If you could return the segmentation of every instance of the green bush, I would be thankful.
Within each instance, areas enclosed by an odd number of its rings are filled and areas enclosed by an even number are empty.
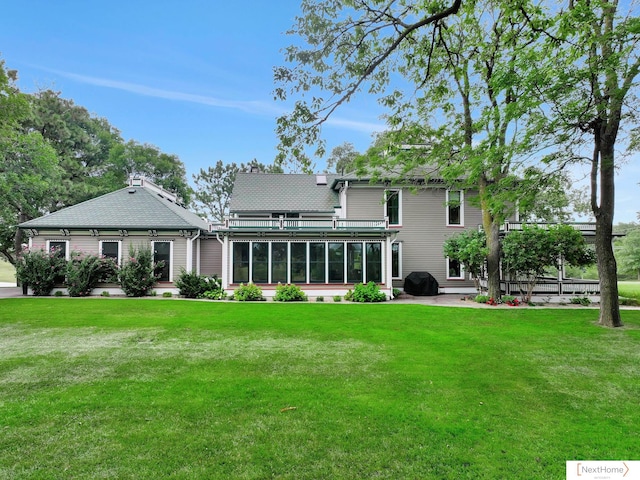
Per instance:
[[[110,297],[110,292],[105,290],[101,294],[102,297]]]
[[[356,302],[364,303],[375,302],[382,302],[386,301],[386,294],[380,291],[379,287],[376,283],[371,281],[366,284],[361,283],[354,285],[354,288],[351,301]]]
[[[51,291],[65,271],[66,267],[66,260],[57,252],[46,252],[42,250],[35,250],[33,251],[26,251],[19,256],[16,266],[16,276],[20,284],[30,287],[34,296],[46,296],[50,295]]]
[[[129,250],[129,260],[118,270],[118,280],[123,290],[127,296],[134,297],[140,297],[151,294],[153,288],[156,284],[159,277],[156,273],[156,269],[161,268],[163,263],[154,264],[152,260],[152,254],[149,247],[139,247],[131,246]]]
[[[345,301],[353,301],[353,292],[350,288],[344,296]]]
[[[640,301],[638,299],[634,298],[623,297],[619,297],[619,305],[624,306],[638,306],[640,305]]]
[[[392,290],[392,294],[394,299],[398,297],[399,297],[402,292],[401,290],[397,288],[393,288]]]
[[[324,302],[324,297],[322,296],[317,296],[316,298],[316,302]]]
[[[487,303],[489,300],[489,296],[487,295],[477,295],[474,300],[477,303]]]
[[[299,287],[294,284],[290,284],[284,285],[279,282],[276,288],[276,292],[274,297],[274,301],[286,302],[297,301],[307,301],[307,296]]]
[[[201,275],[195,272],[188,272],[182,269],[180,274],[175,283],[175,285],[179,290],[179,294],[187,298],[202,298],[205,292],[213,290],[220,290],[220,285],[216,276],[211,276]]]
[[[202,298],[212,300],[222,300],[228,297],[227,296],[227,295],[222,288],[218,287],[220,288],[205,291],[200,298]]]
[[[118,270],[117,265],[112,258],[100,257],[96,255],[87,255],[76,252],[71,252],[71,260],[67,263],[65,284],[70,297],[81,297],[90,295],[92,290],[100,283],[109,281],[114,279]]]
[[[173,295],[172,292],[163,292],[162,295],[163,298],[172,298]]]
[[[587,306],[591,305],[591,301],[588,297],[584,296],[586,297],[574,297],[570,299],[570,303],[572,304],[576,304],[580,305]]]
[[[336,302],[341,302],[342,298],[340,295],[336,295],[334,296],[333,297],[333,301]]]
[[[241,283],[238,288],[234,290],[233,299],[240,301],[261,301],[266,299],[262,296],[262,291],[260,287],[252,283],[245,285]]]

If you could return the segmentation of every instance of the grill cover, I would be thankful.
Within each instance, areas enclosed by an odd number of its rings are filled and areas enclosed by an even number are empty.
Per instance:
[[[438,295],[439,286],[437,280],[428,272],[412,272],[405,278],[404,285],[404,291],[409,294],[416,296],[433,296]]]

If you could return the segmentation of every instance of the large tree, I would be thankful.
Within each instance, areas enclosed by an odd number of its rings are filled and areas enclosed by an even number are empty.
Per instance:
[[[297,156],[306,162],[301,142],[318,142],[317,126],[367,80],[370,90],[389,111],[388,120],[391,130],[367,155],[368,171],[394,172],[399,182],[418,174],[443,178],[449,187],[476,191],[475,199],[482,212],[488,247],[489,295],[499,298],[500,226],[519,204],[522,208],[535,197],[541,171],[529,168],[524,178],[517,178],[515,173],[522,173],[530,160],[531,137],[522,134],[519,125],[539,103],[537,98],[523,95],[518,76],[523,59],[522,52],[537,39],[537,34],[528,26],[526,17],[507,2],[489,1],[454,4],[450,9],[438,10],[439,3],[361,1],[354,2],[354,12],[332,2],[303,2],[304,17],[299,18],[294,32],[305,39],[310,48],[290,47],[287,59],[298,63],[296,68],[277,71],[276,79],[293,84],[296,92],[322,87],[333,95],[327,103],[315,95],[309,102],[299,101],[292,114],[280,118],[278,126],[282,152]],[[403,89],[388,91],[389,81],[399,75]]]
[[[58,187],[61,171],[58,166],[55,150],[45,141],[39,132],[24,132],[20,123],[30,116],[30,105],[25,95],[19,92],[15,84],[16,72],[4,70],[4,61],[0,61],[0,253],[11,263],[15,265],[17,256],[21,250],[23,239],[21,233],[16,227],[18,223],[28,220],[46,212],[41,207],[49,200]]]
[[[616,156],[616,150],[621,148],[619,140],[621,132],[631,133],[633,127],[637,127],[637,101],[634,94],[637,89],[640,70],[640,12],[633,2],[624,4],[627,11],[623,12],[617,0],[573,0],[552,21],[540,22],[532,19],[530,25],[547,36],[546,48],[539,50],[539,58],[530,63],[531,74],[526,81],[537,88],[533,92],[549,104],[544,111],[545,131],[551,133],[562,150],[557,156],[562,162],[577,159],[590,164],[590,205],[597,224],[595,242],[601,290],[600,324],[613,327],[622,325],[618,300],[617,271],[612,242],[615,195],[615,174],[619,161]]]

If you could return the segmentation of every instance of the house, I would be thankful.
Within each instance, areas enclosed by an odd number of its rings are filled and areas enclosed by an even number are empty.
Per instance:
[[[59,249],[68,257],[72,250],[112,257],[121,263],[131,245],[149,245],[156,261],[165,261],[157,291],[177,291],[174,282],[182,270],[218,276],[229,294],[242,283],[252,282],[261,286],[264,296],[272,297],[278,284],[295,283],[311,296],[343,295],[357,283],[373,281],[390,297],[394,288],[402,289],[406,277],[412,272],[428,272],[438,281],[439,293],[474,294],[475,285],[458,262],[444,257],[443,246],[446,239],[462,230],[481,228],[482,213],[473,201],[474,191],[450,190],[437,175],[417,176],[403,183],[335,174],[270,174],[257,172],[237,173],[230,204],[230,214],[222,224],[210,224],[180,205],[176,196],[143,178],[132,178],[127,187],[51,214],[19,224],[28,236],[30,249]],[[541,293],[566,293],[570,290],[596,293],[597,286],[569,282],[563,286],[563,277],[544,283]],[[518,287],[514,281],[503,280],[503,290],[509,294]],[[505,232],[521,225],[514,216],[505,226]],[[117,284],[100,289],[120,293]],[[587,225],[584,234],[592,233]]]
[[[18,226],[27,233],[29,249],[57,249],[69,260],[71,250],[114,258],[120,265],[125,259],[131,245],[148,246],[152,249],[155,261],[164,261],[156,291],[174,290],[173,283],[182,269],[214,273],[220,270],[221,244],[213,238],[205,239],[209,230],[208,223],[179,204],[175,195],[143,178],[132,178],[127,187],[44,216],[23,223]],[[100,290],[121,293],[117,285],[108,285]]]

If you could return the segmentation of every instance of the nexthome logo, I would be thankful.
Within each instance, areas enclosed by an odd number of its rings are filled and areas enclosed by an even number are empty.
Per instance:
[[[567,480],[572,480],[576,479],[583,480],[613,480],[617,479],[634,480],[640,480],[640,461],[567,461],[566,470]]]

